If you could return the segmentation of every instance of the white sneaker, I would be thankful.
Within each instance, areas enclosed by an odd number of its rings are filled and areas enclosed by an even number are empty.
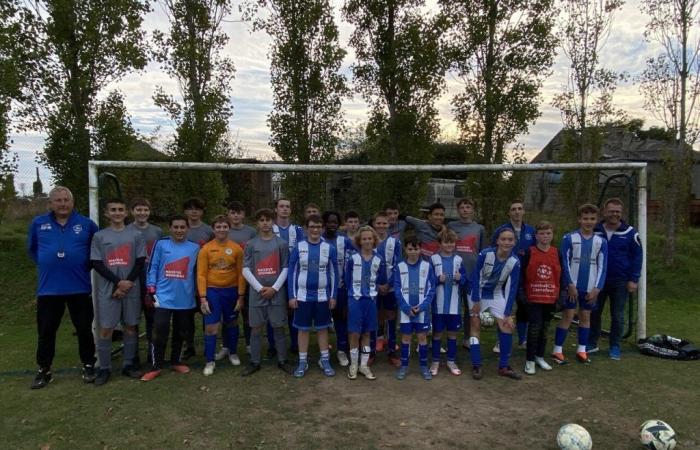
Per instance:
[[[430,367],[430,371],[433,376],[434,376],[438,375],[439,369],[439,361],[435,362],[432,362]]]
[[[500,353],[500,345],[497,341],[493,348],[493,352],[496,353]]]
[[[548,371],[552,370],[552,366],[547,363],[544,358],[540,357],[536,357],[535,360],[535,364],[536,362],[537,366],[546,371]]]
[[[369,367],[370,366],[362,365],[359,368],[359,372],[365,376],[368,380],[375,380],[376,376],[374,375]]]
[[[440,352],[442,354],[446,354],[447,352],[447,350],[443,347],[441,347]]]
[[[455,361],[447,361],[447,366],[450,371],[452,375],[459,376],[462,372],[458,367]]]
[[[212,361],[213,362],[207,362],[203,370],[203,375],[208,376],[213,375],[216,363]]]
[[[358,365],[355,363],[349,365],[348,378],[352,380],[356,379],[357,377],[358,369]]]
[[[526,361],[525,365],[524,372],[529,375],[534,375],[536,372],[536,368],[535,361]]]
[[[229,355],[229,349],[226,347],[221,347],[221,349],[217,352],[215,356],[215,360],[218,361],[222,360],[227,356]]]
[[[523,342],[519,344],[518,343],[518,348],[521,349],[527,349],[527,341],[525,341]]]
[[[237,354],[230,354],[229,357],[229,359],[232,365],[237,366],[239,366],[241,363],[240,359]]]
[[[340,351],[337,351],[337,357],[339,364],[343,367],[347,367],[349,364],[349,360],[346,353],[343,351],[338,350]]]

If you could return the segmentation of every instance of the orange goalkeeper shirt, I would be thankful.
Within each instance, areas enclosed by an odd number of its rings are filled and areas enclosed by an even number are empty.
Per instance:
[[[197,261],[197,287],[200,296],[206,296],[206,287],[225,288],[237,287],[239,295],[242,295],[246,287],[246,281],[242,275],[243,263],[243,251],[239,245],[228,239],[222,244],[215,239],[205,244],[200,250]]]

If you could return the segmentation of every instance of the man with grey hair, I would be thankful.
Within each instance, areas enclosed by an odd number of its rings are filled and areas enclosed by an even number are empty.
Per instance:
[[[42,388],[52,381],[51,367],[55,352],[56,334],[67,306],[77,334],[80,358],[83,364],[82,375],[84,382],[89,383],[95,381],[95,346],[92,332],[93,310],[91,295],[90,264],[90,249],[92,237],[98,230],[97,225],[91,220],[75,211],[73,195],[67,187],[57,186],[49,192],[49,212],[35,217],[30,225],[27,242],[29,254],[38,267],[37,310],[37,322],[38,340],[36,358],[39,369],[31,386],[32,390]]]

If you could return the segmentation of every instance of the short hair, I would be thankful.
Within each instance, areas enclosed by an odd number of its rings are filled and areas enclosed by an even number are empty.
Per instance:
[[[311,208],[318,210],[320,210],[320,208],[317,204],[313,202],[309,202],[304,206],[304,210]]]
[[[410,244],[417,248],[420,247],[421,241],[416,234],[408,234],[404,239],[404,247],[406,247]]]
[[[457,241],[458,237],[456,233],[452,230],[449,229],[445,227],[443,227],[443,228],[438,234],[438,241],[441,243],[453,243]]]
[[[524,206],[524,201],[520,198],[513,198],[509,203],[509,210],[511,206],[512,207],[513,204],[523,204]]]
[[[596,214],[596,216],[599,212],[599,208],[591,203],[587,203],[582,205],[578,208],[578,217],[580,217],[584,214]]]
[[[71,200],[75,199],[70,189],[64,186],[57,186],[50,190],[48,194],[50,200],[56,193],[60,192],[66,192]]]
[[[181,214],[174,214],[176,215],[172,215],[169,219],[169,226],[172,226],[174,221],[184,221],[187,227],[189,227],[188,219],[183,215]]]
[[[604,209],[606,209],[610,203],[611,204],[617,205],[624,208],[624,204],[622,200],[618,197],[613,197],[608,199],[607,199],[604,204]]]
[[[428,212],[432,214],[434,210],[439,209],[445,210],[445,206],[442,204],[438,202],[431,204],[428,208]]]
[[[143,197],[135,197],[131,202],[129,208],[132,210],[139,206],[144,206],[149,208],[150,209],[152,207],[150,201],[147,199]]]
[[[357,218],[359,221],[360,217],[359,215],[356,211],[352,210],[348,210],[344,215],[344,220],[347,221],[347,219],[352,218]]]
[[[472,208],[476,208],[476,205],[474,200],[470,198],[466,197],[459,199],[456,205],[458,209],[461,205],[466,204],[472,206]]]
[[[504,232],[510,232],[515,238],[515,231],[512,229],[508,227],[504,227],[500,229],[495,236],[494,240],[497,241]]]
[[[312,214],[307,218],[305,222],[305,226],[308,226],[312,222],[316,223],[323,224],[323,220],[321,216],[317,214]]]
[[[104,202],[105,208],[110,204],[121,204],[125,206],[126,206],[126,202],[122,199],[117,197],[110,197],[112,198],[107,198]]]
[[[388,220],[388,215],[383,211],[382,211],[375,213],[375,215],[373,217],[373,222],[377,220],[378,218],[382,217]]]
[[[239,201],[232,201],[228,203],[227,208],[229,211],[240,212],[245,213],[245,208],[243,204]]]
[[[384,203],[382,209],[385,211],[389,209],[396,210],[400,210],[399,205],[397,202],[393,201],[388,201]]]
[[[265,218],[270,220],[274,220],[275,216],[274,212],[271,209],[267,208],[261,208],[263,209],[258,209],[255,213],[254,217],[256,221],[258,221],[262,218]]]
[[[361,234],[364,232],[371,232],[373,237],[374,245],[372,246],[376,247],[379,242],[379,238],[376,232],[372,227],[368,226],[364,226],[359,228],[356,235],[354,237],[354,243],[356,248],[360,248],[361,238]]]
[[[281,198],[276,199],[275,204],[275,208],[277,208],[279,204],[280,201],[286,201],[290,203],[290,207],[291,205],[291,200],[288,200],[290,199],[283,197],[279,197]]]
[[[340,223],[341,217],[339,213],[335,211],[324,211],[321,217],[322,217],[323,224],[327,223],[331,216],[336,216],[338,220],[339,224]]]
[[[544,220],[541,220],[535,227],[536,232],[543,230],[553,230],[554,228],[552,223],[548,221]]]
[[[225,216],[221,214],[214,217],[211,224],[212,228],[215,224],[220,223],[226,223],[229,227],[230,229],[230,224],[228,218]]]
[[[183,210],[192,209],[196,209],[205,210],[206,208],[205,203],[202,199],[195,197],[194,197],[187,199],[183,204]]]

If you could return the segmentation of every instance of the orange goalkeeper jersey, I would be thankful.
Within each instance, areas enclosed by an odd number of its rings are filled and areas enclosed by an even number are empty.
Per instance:
[[[243,251],[239,245],[229,239],[223,244],[214,239],[203,246],[199,253],[197,261],[197,288],[200,296],[206,296],[206,291],[207,287],[225,288],[238,287],[239,295],[244,292],[246,285],[246,281],[242,275],[243,263]]]

